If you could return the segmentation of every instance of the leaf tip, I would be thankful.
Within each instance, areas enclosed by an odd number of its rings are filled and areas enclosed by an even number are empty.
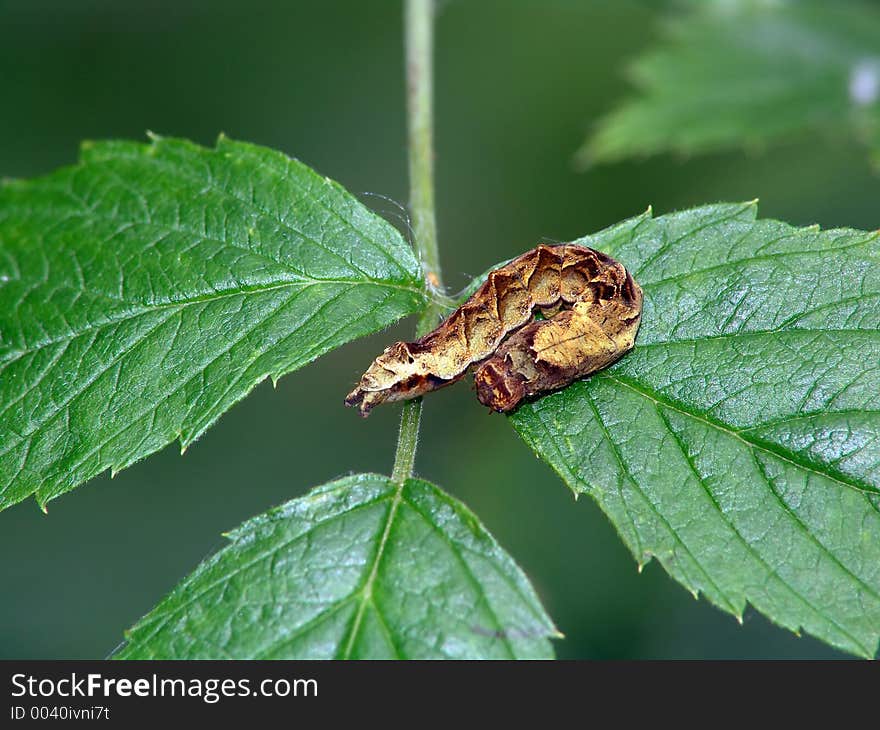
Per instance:
[[[175,434],[175,440],[179,441],[180,447],[180,455],[183,456],[186,452],[193,440],[192,438],[188,438],[182,431]]]
[[[636,557],[637,565],[637,571],[640,575],[646,566],[653,560],[654,556],[649,550],[645,550],[640,555]]]
[[[84,163],[88,161],[91,154],[100,144],[94,140],[88,139],[84,139],[79,142],[78,149],[78,163]]]

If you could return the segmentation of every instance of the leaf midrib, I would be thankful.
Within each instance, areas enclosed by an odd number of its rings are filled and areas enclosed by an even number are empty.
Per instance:
[[[653,348],[667,346],[690,345],[697,345],[719,341],[725,341],[733,339],[744,339],[766,337],[778,338],[784,336],[836,334],[853,335],[853,334],[880,337],[880,329],[858,328],[826,328],[818,329],[791,327],[785,330],[780,328],[733,332],[678,339],[658,340],[638,343],[638,349]],[[805,314],[813,314],[812,310]]]
[[[0,450],[1,457],[25,441],[29,442],[31,437],[77,399],[83,396],[98,379],[124,359],[126,355],[148,338],[157,330],[166,324],[172,317],[181,313],[182,309],[171,313],[157,324],[151,326],[147,333],[140,335],[127,351],[114,358],[112,362],[95,373],[86,385],[56,408],[25,434],[21,434],[17,440],[12,440]],[[101,448],[131,425],[127,422],[120,430],[102,439],[73,465],[72,469],[79,468]],[[131,422],[137,422],[147,414],[155,411],[158,406],[185,386],[185,382],[178,384],[157,403],[150,402],[146,408]],[[269,316],[253,323],[249,331],[258,327],[290,303],[291,299],[287,298],[276,307]],[[24,459],[13,477],[5,487],[0,488],[0,498],[4,495],[15,482],[28,461]],[[180,433],[181,443],[187,445],[199,431],[195,429],[192,434]],[[214,409],[237,382],[236,379],[210,408]],[[358,319],[371,313],[387,299],[390,294],[386,293],[385,299],[367,312],[362,314]],[[17,401],[33,389],[29,388]],[[333,299],[338,299],[342,292],[341,290]],[[213,362],[224,353],[221,353],[210,362]],[[229,347],[236,345],[240,338]],[[244,368],[242,374],[248,371]]]
[[[373,595],[373,589],[391,532],[392,527],[400,508],[404,503],[410,507],[433,532],[445,543],[451,554],[467,578],[496,628],[503,633],[499,636],[511,659],[517,657],[509,636],[503,632],[503,627],[495,609],[487,599],[479,582],[462,554],[466,547],[456,545],[413,501],[404,495],[408,480],[394,482],[395,492],[390,496],[392,503],[387,516],[385,525],[366,582],[351,595],[359,597],[360,603],[343,655],[343,659],[349,659],[360,628],[367,605],[372,605],[383,625],[387,626]],[[524,595],[521,588],[505,572],[495,572],[527,606],[531,603],[528,596]],[[455,505],[440,490],[434,490],[433,495],[454,509]],[[398,656],[402,656],[399,647],[391,640],[392,646]]]
[[[342,655],[342,659],[350,659],[354,644],[357,638],[367,605],[373,601],[372,591],[396,515],[403,500],[403,491],[406,481],[394,482],[394,491],[390,497],[391,502],[370,569],[363,584],[355,593],[361,599]]]
[[[797,455],[783,449],[776,450],[746,436],[747,430],[737,431],[725,424],[704,415],[698,414],[637,382],[610,373],[606,371],[596,376],[613,382],[653,402],[699,422],[710,428],[724,432],[725,434],[746,444],[749,448],[769,454],[786,462],[799,469],[803,469],[867,496],[879,496],[880,491],[870,485],[864,485],[821,470],[816,464],[798,460]],[[880,513],[880,507],[875,506],[872,500],[867,500]]]
[[[837,621],[815,607],[780,575],[767,564],[765,560],[741,534],[715,499],[693,461],[680,437],[672,427],[663,411],[668,409],[704,422],[711,427],[715,425],[691,413],[675,407],[662,400],[653,398],[647,393],[629,384],[604,373],[602,378],[611,380],[649,399],[665,427],[675,441],[689,468],[718,512],[735,534],[737,538],[784,588],[794,596],[814,614],[830,624],[856,646],[867,656],[871,655],[871,650]],[[591,394],[586,397],[603,437],[612,449],[624,475],[643,496],[656,517],[660,519],[678,544],[684,549],[727,607],[735,616],[741,616],[740,612],[732,608],[733,604],[727,596],[712,579],[709,574],[679,535],[658,512],[654,504],[649,500],[631,473],[607,430]],[[781,506],[797,524],[801,531],[841,570],[873,598],[880,599],[876,590],[844,565],[834,553],[806,529],[801,520],[788,506],[776,491],[757,458],[756,450],[768,451],[756,445],[749,452],[758,464],[770,490]],[[562,456],[562,463],[568,465],[568,460]],[[582,481],[579,476],[574,482]],[[780,455],[770,452],[774,456]],[[722,430],[728,430],[718,426]]]
[[[292,545],[301,539],[306,538],[324,523],[316,522],[297,534],[286,539],[269,550],[262,551],[247,561],[238,565],[230,572],[225,572],[216,580],[204,587],[197,593],[193,594],[164,614],[153,619],[156,624],[147,636],[138,639],[139,643],[149,642],[172,619],[211,591],[242,572]],[[337,519],[376,505],[389,499],[390,495],[384,493],[379,496],[335,513],[330,519]],[[235,541],[242,540],[242,535],[234,536],[234,542],[216,554],[212,563],[207,564],[204,569],[206,571],[219,561],[223,554],[235,546]],[[358,594],[357,590],[329,604],[331,610],[339,604],[350,600]],[[347,483],[327,492],[329,494],[344,489],[348,489],[352,486]],[[133,634],[136,630],[147,628],[145,624],[138,624],[128,632]],[[188,582],[192,582],[199,576],[195,573]],[[186,590],[187,583],[180,585],[180,590]],[[288,639],[295,638],[295,634],[284,638]]]
[[[47,347],[74,339],[100,329],[135,320],[139,317],[166,309],[175,308],[182,310],[191,305],[217,301],[237,296],[258,295],[285,289],[307,288],[313,286],[329,285],[350,286],[371,286],[382,289],[393,289],[424,297],[424,292],[417,288],[381,282],[340,279],[312,279],[303,281],[289,281],[225,291],[220,289],[215,293],[201,294],[195,297],[159,303],[141,308],[120,312],[118,317],[109,318],[63,334],[27,345],[24,349],[17,349],[9,351],[0,356],[0,366],[5,366],[25,356],[36,352]]]
[[[812,257],[838,253],[853,248],[857,248],[877,241],[880,233],[870,233],[864,239],[842,246],[829,246],[827,250],[821,251],[813,250],[783,251],[775,253],[754,255],[743,258],[731,260],[686,272],[681,272],[652,281],[639,282],[643,290],[648,290],[654,287],[672,283],[678,283],[684,279],[703,276],[722,270],[756,262],[772,261],[792,256],[808,256]],[[680,240],[669,242],[669,246],[663,252],[663,253]],[[642,265],[639,270],[638,278],[646,267]],[[754,223],[745,235],[753,232]],[[784,238],[792,234],[788,234],[779,239]],[[728,219],[721,219],[721,223]],[[687,238],[682,235],[681,239]]]
[[[52,224],[43,231],[43,235],[71,220],[82,220],[90,224],[94,222],[119,223],[120,227],[99,243],[104,244],[128,230],[135,228],[156,229],[164,234],[148,244],[147,248],[152,248],[173,233],[193,237],[196,245],[204,243],[216,243],[228,249],[236,250],[253,257],[262,259],[270,264],[291,272],[294,276],[304,279],[312,278],[295,267],[289,261],[271,256],[260,250],[242,245],[232,238],[221,238],[208,234],[206,224],[202,230],[180,225],[179,216],[176,224],[153,220],[149,208],[144,209],[146,218],[138,220],[124,219],[116,207],[112,212],[94,210],[70,189],[64,189],[65,193],[74,196],[83,209],[40,206],[37,212]],[[289,225],[279,224],[279,228],[286,227],[289,232],[318,247],[326,254],[342,262],[345,267],[369,281],[384,281],[369,274],[315,237]],[[5,204],[6,211],[19,209],[19,215],[27,216],[32,222],[36,215],[32,209],[14,204]],[[413,278],[399,268],[405,278]],[[373,248],[380,249],[377,245],[371,242]],[[190,245],[184,252],[195,246]]]
[[[148,414],[155,414],[159,407],[184,387],[187,381],[176,384],[156,402],[151,402],[141,411],[115,432],[105,436],[67,470],[74,473],[103,447],[130,427],[132,423],[137,423]],[[248,371],[248,368],[264,353],[255,353],[237,377],[228,384],[226,389],[220,394],[206,411],[209,415],[213,413],[218,404],[222,402]],[[198,432],[198,428],[194,427],[191,432],[183,431],[179,437],[184,448],[190,443]],[[240,338],[231,345],[209,361],[205,368],[209,367],[221,357],[226,354],[242,340]],[[287,300],[273,312],[273,316],[291,301]],[[261,321],[253,324],[245,335],[261,325]],[[288,337],[297,332],[294,330]],[[334,299],[338,299],[338,293]],[[54,413],[53,418],[58,414]]]

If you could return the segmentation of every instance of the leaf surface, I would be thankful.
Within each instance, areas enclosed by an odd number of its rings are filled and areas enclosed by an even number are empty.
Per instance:
[[[558,635],[525,576],[468,509],[430,483],[412,478],[399,486],[383,475],[355,475],[329,483],[243,524],[229,535],[232,543],[205,562],[127,634],[128,642],[116,656],[127,659],[270,658],[274,659],[509,658],[553,658],[549,639]]]
[[[519,433],[577,494],[589,493],[605,511],[640,564],[656,557],[676,581],[740,618],[748,602],[783,627],[805,631],[845,651],[866,657],[875,655],[880,627],[880,246],[876,232],[793,227],[776,221],[757,220],[755,204],[709,206],[655,218],[649,213],[577,242],[612,254],[633,272],[646,297],[636,349],[606,371],[519,408],[510,419]]]
[[[107,469],[118,471],[178,438],[184,448],[265,377],[276,379],[350,340],[382,328],[425,304],[420,268],[410,248],[393,227],[361,205],[338,185],[279,152],[222,138],[212,150],[182,140],[156,139],[150,144],[112,142],[84,145],[80,163],[35,181],[9,182],[0,191],[0,509],[35,494],[40,505]]]

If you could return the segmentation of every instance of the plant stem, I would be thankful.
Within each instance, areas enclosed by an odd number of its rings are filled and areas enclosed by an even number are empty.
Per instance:
[[[432,289],[442,290],[442,285],[436,229],[433,171],[432,66],[434,0],[406,0],[404,27],[405,37],[410,205],[416,249],[419,256],[428,285]],[[419,398],[404,403],[402,413],[392,479],[401,484],[413,474],[421,416],[422,402]],[[421,336],[432,329],[441,311],[433,297],[416,325],[416,336]]]
[[[433,160],[433,121],[432,117],[433,75],[433,0],[407,0],[405,10],[405,39],[407,90],[409,173],[410,181],[410,204],[416,246],[429,282],[436,288],[440,287],[439,281],[433,279],[432,274],[439,279],[439,262],[434,201]]]
[[[413,474],[414,463],[418,440],[422,403],[421,398],[404,402],[402,409],[400,425],[394,465],[392,473],[392,480],[400,485]]]

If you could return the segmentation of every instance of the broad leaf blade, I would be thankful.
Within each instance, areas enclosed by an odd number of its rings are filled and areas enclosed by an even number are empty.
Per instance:
[[[128,643],[116,656],[127,659],[162,658],[187,659],[212,658],[553,658],[549,639],[558,634],[524,575],[468,509],[429,483],[411,478],[402,487],[380,475],[358,475],[332,482],[244,524],[230,534],[231,544],[203,564],[127,634]]]
[[[880,149],[880,12],[864,3],[820,3],[810,1],[786,3],[701,3],[677,22],[668,24],[665,40],[635,61],[630,72],[638,93],[607,116],[578,155],[585,164],[661,152],[696,153],[731,147],[756,147],[812,131],[844,132],[866,141],[877,156]]]
[[[184,448],[265,377],[276,379],[349,340],[382,328],[424,305],[419,265],[398,232],[333,183],[298,162],[270,150],[221,138],[214,150],[183,141],[158,139],[149,145],[114,142],[85,146],[80,163],[38,180],[5,184],[0,194],[0,509],[35,493],[40,505],[108,468],[118,471],[178,438]]]
[[[655,218],[641,217],[580,241],[611,254],[633,270],[645,293],[645,308],[635,350],[605,372],[520,408],[511,419],[518,432],[576,493],[590,493],[609,516],[640,564],[655,557],[687,588],[740,618],[748,601],[775,622],[794,631],[803,630],[839,648],[865,657],[875,654],[880,633],[880,246],[876,232],[800,229],[779,222],[756,220],[754,204],[711,206]]]

